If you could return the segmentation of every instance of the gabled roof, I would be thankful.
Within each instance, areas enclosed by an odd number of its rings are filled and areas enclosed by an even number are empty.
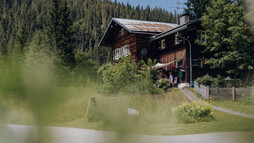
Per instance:
[[[196,19],[194,20],[182,25],[180,25],[167,31],[161,33],[154,36],[153,36],[151,40],[156,40],[167,36],[175,33],[182,30],[186,29],[189,25],[200,22],[200,19]]]
[[[176,24],[169,23],[157,22],[147,21],[135,20],[129,19],[113,18],[113,22],[114,21],[123,27],[128,31],[132,33],[139,32],[146,32],[159,33],[167,31],[173,28],[179,26]]]
[[[154,35],[167,31],[174,28],[178,26],[178,24],[167,23],[159,22],[146,21],[138,20],[127,19],[117,18],[112,18],[112,19],[99,44],[99,46],[105,45],[105,41],[108,41],[109,37],[115,32],[112,32],[112,28],[118,25],[126,30],[130,33],[137,33]]]

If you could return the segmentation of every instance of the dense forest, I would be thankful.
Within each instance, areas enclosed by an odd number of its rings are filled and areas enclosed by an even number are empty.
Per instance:
[[[104,47],[97,47],[99,41],[112,17],[135,19],[152,21],[156,21],[174,23],[176,22],[176,16],[177,15],[160,8],[156,8],[152,9],[148,6],[145,8],[141,6],[134,7],[129,4],[118,3],[117,1],[103,0],[67,0],[73,33],[74,37],[75,51],[81,50],[85,52],[89,52],[92,54],[92,58],[99,64],[105,63],[110,60],[110,52],[108,48]],[[0,52],[3,54],[10,54],[17,43],[21,48],[20,50],[30,43],[37,30],[45,31],[48,24],[50,13],[52,10],[52,0],[0,0]]]

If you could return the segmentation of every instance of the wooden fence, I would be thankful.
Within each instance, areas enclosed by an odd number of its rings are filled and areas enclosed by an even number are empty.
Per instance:
[[[254,92],[254,89],[252,88],[233,88],[235,87],[229,88],[209,88],[208,86],[200,85],[196,82],[194,84],[194,90],[207,100],[210,98],[217,100],[235,100],[240,98],[244,96],[243,95],[247,96],[251,95],[252,91]]]
[[[200,85],[195,81],[194,84],[194,90],[201,95],[204,99],[208,100],[209,98],[209,87],[208,86]]]

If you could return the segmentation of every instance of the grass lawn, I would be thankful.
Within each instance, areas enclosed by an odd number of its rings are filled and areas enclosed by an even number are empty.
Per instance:
[[[236,111],[245,113],[249,114],[254,115],[254,105],[252,104],[248,105],[244,104],[244,99],[237,99],[236,101],[228,100],[213,100],[209,101],[210,104],[220,107],[230,109]],[[194,91],[194,88],[189,88],[190,92],[191,91],[200,98],[203,99],[198,93]]]
[[[225,108],[232,109],[232,110],[241,112],[249,114],[254,115],[254,105],[245,105],[243,104],[239,101],[235,101],[235,102],[230,100],[226,101],[227,100],[219,100],[217,101],[210,101],[211,104],[216,106]]]
[[[100,130],[126,132],[131,132],[143,134],[164,135],[169,135],[192,134],[198,133],[240,131],[254,131],[254,120],[227,114],[220,112],[214,111],[214,120],[210,122],[192,123],[190,124],[178,123],[172,111],[173,108],[185,102],[189,102],[187,98],[177,89],[171,89],[171,91],[162,95],[144,96],[128,96],[124,95],[112,96],[106,96],[102,95],[92,88],[71,88],[65,89],[65,95],[63,99],[59,100],[58,106],[51,109],[53,114],[49,114],[47,124],[51,126],[70,127],[91,129]],[[3,98],[0,100],[3,107],[5,107],[8,114],[4,117],[3,123],[10,124],[24,124],[26,125],[35,124],[34,117],[28,104],[24,100],[9,98]],[[88,101],[91,96],[96,97],[96,105],[92,104],[87,118],[85,120],[85,114]],[[127,115],[127,109],[130,108],[136,109],[140,115],[139,117],[131,117]]]

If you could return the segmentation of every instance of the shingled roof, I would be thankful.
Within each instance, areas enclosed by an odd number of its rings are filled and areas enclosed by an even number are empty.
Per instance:
[[[112,36],[112,28],[116,26],[117,25],[123,28],[129,32],[130,33],[140,33],[154,35],[164,32],[168,31],[178,26],[180,26],[179,25],[171,23],[156,22],[148,21],[137,20],[129,19],[116,18],[112,18],[112,19],[99,44],[100,45],[105,45],[103,44],[105,40],[109,38],[106,38]]]
[[[146,32],[159,33],[167,31],[173,28],[179,26],[176,24],[168,23],[158,22],[144,21],[138,20],[126,19],[116,18],[111,19],[123,27],[127,30],[132,33],[137,32]]]

